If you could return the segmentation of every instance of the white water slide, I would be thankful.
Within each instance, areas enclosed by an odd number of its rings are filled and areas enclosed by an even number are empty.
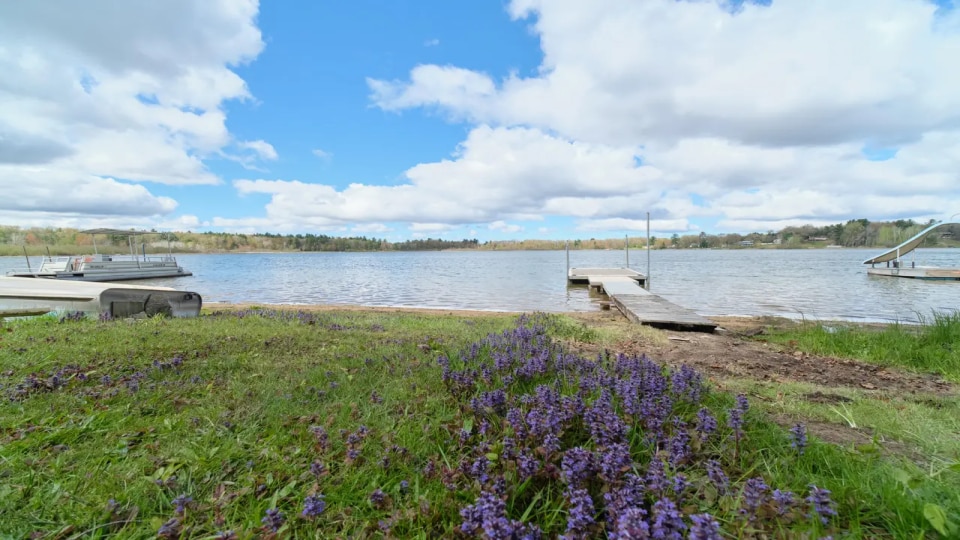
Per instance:
[[[900,257],[909,253],[921,245],[927,235],[940,228],[952,225],[960,225],[960,222],[944,221],[931,225],[909,239],[897,246],[879,255],[864,261],[863,264],[871,264],[888,262],[899,259]]]

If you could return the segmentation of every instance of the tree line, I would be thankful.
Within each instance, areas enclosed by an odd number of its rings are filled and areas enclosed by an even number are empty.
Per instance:
[[[536,239],[479,241],[475,239],[450,240],[438,238],[415,239],[396,242],[363,236],[343,237],[320,234],[302,234],[194,232],[187,231],[152,234],[139,238],[137,242],[147,242],[151,251],[171,249],[180,252],[328,251],[333,252],[366,251],[414,251],[460,249],[495,250],[557,250],[568,246],[572,249],[622,249],[626,243],[632,248],[646,247],[646,238],[638,235],[622,238],[559,240]],[[918,223],[911,219],[873,222],[862,218],[824,226],[805,225],[787,227],[778,231],[719,234],[674,234],[668,237],[651,237],[651,247],[655,249],[678,248],[795,248],[832,246],[855,247],[892,247],[918,233],[931,223]],[[91,247],[95,244],[92,236],[70,228],[24,228],[0,225],[0,254],[12,255],[21,253],[25,247],[29,253],[75,254],[79,247]],[[926,238],[925,246],[960,246],[960,226],[949,226]],[[96,246],[121,252],[128,250],[128,238],[123,235],[99,235],[96,239]]]

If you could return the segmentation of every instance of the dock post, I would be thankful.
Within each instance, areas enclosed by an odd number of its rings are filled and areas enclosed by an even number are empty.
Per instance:
[[[651,250],[650,239],[650,213],[648,212],[646,213],[647,221],[647,267],[646,276],[644,281],[645,289],[649,291],[650,289],[650,282],[651,278],[650,271],[650,254]]]

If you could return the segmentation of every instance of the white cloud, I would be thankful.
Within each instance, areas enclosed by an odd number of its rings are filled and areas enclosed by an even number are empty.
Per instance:
[[[278,159],[278,155],[273,146],[262,140],[256,140],[254,141],[246,141],[238,143],[238,146],[242,149],[252,150],[261,160],[274,160]]]
[[[391,186],[352,184],[341,190],[329,185],[281,180],[236,180],[234,185],[240,194],[268,194],[272,198],[266,209],[268,218],[289,223],[318,218],[339,222],[380,222],[437,223],[450,226],[468,223],[486,223],[503,219],[523,220],[542,219],[544,214],[574,214],[586,217],[607,216],[613,207],[630,214],[641,208],[657,208],[660,204],[661,175],[654,168],[636,165],[634,150],[571,141],[550,135],[536,129],[512,128],[492,128],[481,126],[471,131],[451,160],[416,165],[406,172],[407,183]]]
[[[577,229],[583,231],[646,231],[647,227],[647,220],[616,218],[608,218],[606,219],[584,220],[579,220],[577,224]],[[669,220],[661,219],[655,220],[651,219],[650,224],[651,231],[668,232],[685,232],[695,229],[684,219],[675,219]]]
[[[356,225],[350,228],[352,233],[357,234],[375,233],[382,234],[394,231],[394,229],[382,223],[368,223],[366,224]]]
[[[432,38],[434,39],[429,39],[424,42],[424,46],[427,47],[435,47],[439,45],[440,45],[440,40],[436,38]]]
[[[82,4],[61,1],[0,3],[0,140],[0,175],[5,178],[30,176],[37,185],[3,185],[4,200],[29,201],[34,211],[68,219],[75,213],[95,215],[105,207],[135,224],[140,216],[171,213],[177,205],[171,198],[152,196],[146,188],[128,182],[152,182],[166,184],[215,184],[221,181],[204,166],[204,158],[244,150],[259,159],[276,159],[275,150],[263,140],[235,142],[225,125],[224,101],[250,98],[245,82],[230,68],[256,58],[264,45],[256,21],[258,4],[256,0],[194,2],[190,0],[173,0],[160,4],[139,0],[120,2],[96,0]],[[37,190],[57,193],[55,197],[33,198]]]
[[[510,234],[511,233],[517,233],[523,231],[525,227],[515,224],[510,224],[502,220],[498,220],[488,224],[487,228],[490,230],[497,231]]]
[[[311,153],[315,156],[323,160],[329,160],[333,158],[333,154],[320,148],[315,148]]]
[[[519,211],[578,217],[582,228],[636,229],[647,210],[659,221],[658,230],[681,231],[693,228],[687,218],[714,216],[723,227],[746,227],[802,221],[835,221],[857,217],[947,216],[960,202],[960,72],[954,66],[960,54],[960,10],[941,12],[932,3],[919,0],[852,0],[839,4],[825,0],[775,0],[769,7],[747,3],[734,15],[722,1],[628,0],[513,0],[507,9],[514,18],[528,21],[540,40],[544,56],[536,76],[496,78],[454,65],[413,65],[408,80],[368,80],[373,102],[388,112],[418,107],[438,110],[450,119],[476,124],[455,159],[414,167],[406,173],[418,187],[430,184],[417,174],[432,173],[473,196],[471,205],[489,220],[510,219]],[[864,146],[898,148],[895,158],[871,162],[860,153]],[[557,162],[555,171],[540,161],[544,156]],[[636,155],[643,167],[628,166]]]
[[[409,225],[409,230],[415,232],[447,232],[457,228],[457,226],[445,223],[422,223],[414,222]]]
[[[5,181],[0,182],[0,212],[45,212],[53,214],[103,216],[153,216],[167,214],[175,210],[177,203],[171,198],[154,196],[143,186],[119,182],[113,179],[87,175],[76,175],[57,170],[49,170],[39,166],[33,168],[1,166],[0,175]]]

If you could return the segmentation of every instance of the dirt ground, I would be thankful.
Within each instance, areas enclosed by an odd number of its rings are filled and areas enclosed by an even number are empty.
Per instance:
[[[810,383],[825,387],[848,387],[870,391],[900,393],[955,393],[959,388],[933,374],[920,374],[854,360],[814,356],[797,351],[787,351],[784,347],[763,342],[754,338],[771,327],[797,324],[786,319],[751,317],[711,318],[720,325],[714,334],[664,330],[665,339],[658,335],[656,339],[622,342],[610,347],[612,351],[633,354],[645,353],[653,359],[672,365],[686,364],[715,379],[734,378],[746,378],[761,381]],[[615,310],[604,312],[570,314],[590,326],[633,325]],[[808,398],[812,401],[838,400],[839,396],[811,394]]]

